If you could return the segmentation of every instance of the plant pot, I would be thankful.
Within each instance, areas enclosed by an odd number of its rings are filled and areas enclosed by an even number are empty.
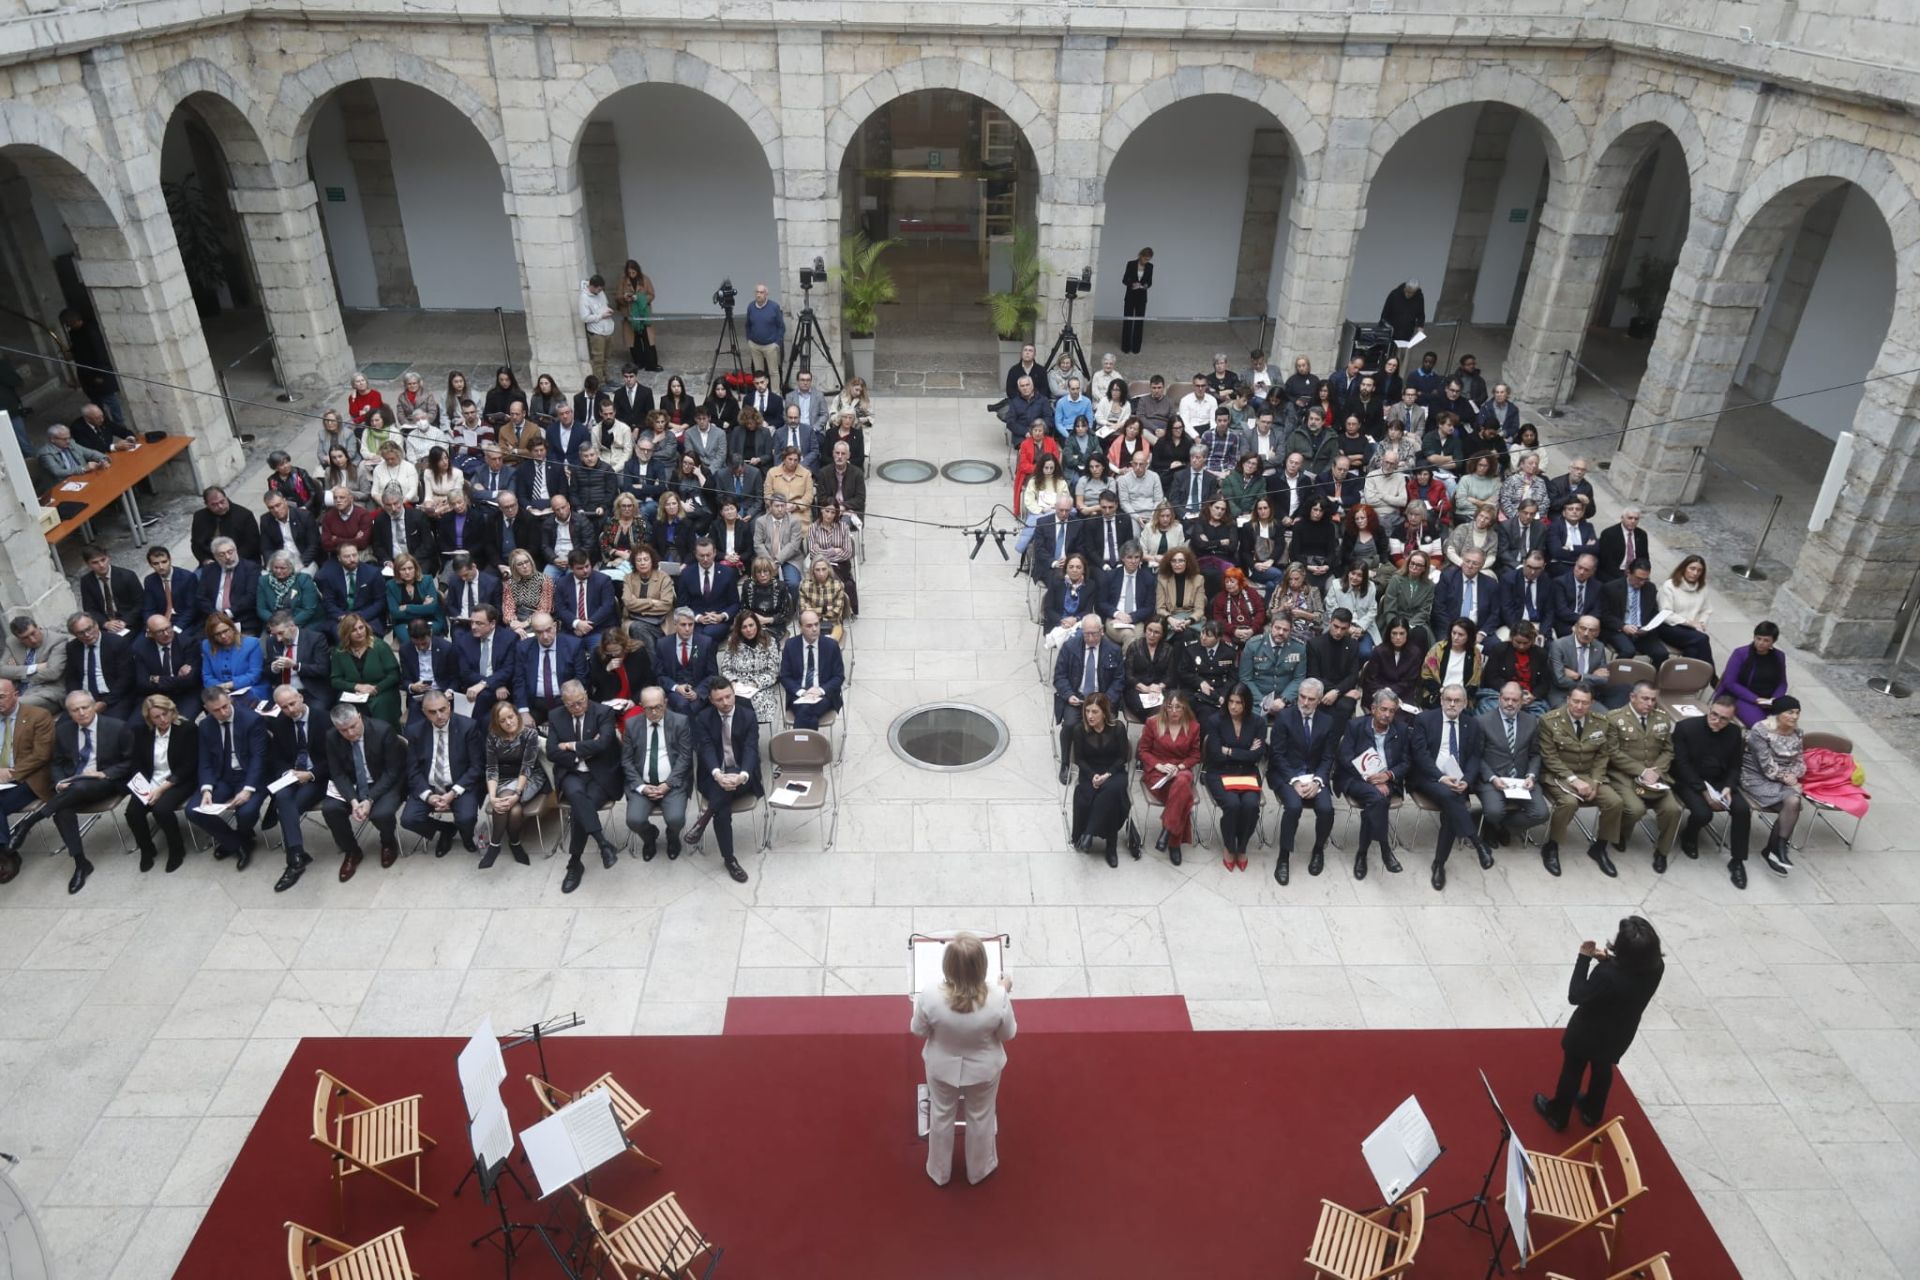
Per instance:
[[[872,336],[851,336],[847,339],[848,353],[848,363],[850,376],[862,378],[871,389],[873,384],[874,374],[874,358],[876,339]]]

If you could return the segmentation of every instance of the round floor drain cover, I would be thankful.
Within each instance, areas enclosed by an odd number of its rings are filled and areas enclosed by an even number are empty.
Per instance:
[[[909,484],[926,483],[940,473],[932,463],[919,459],[905,458],[892,460],[881,464],[877,469],[878,476],[892,483]]]
[[[941,474],[949,480],[964,484],[986,484],[999,480],[1003,474],[1002,468],[992,463],[974,459],[964,459],[949,463],[941,468]]]
[[[897,756],[918,767],[941,771],[960,771],[983,767],[998,758],[1008,746],[1008,731],[1004,722],[991,712],[959,703],[939,703],[912,709],[893,721],[888,734],[890,747]]]

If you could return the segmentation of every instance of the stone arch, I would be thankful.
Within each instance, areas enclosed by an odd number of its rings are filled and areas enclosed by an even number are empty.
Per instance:
[[[606,59],[568,87],[547,115],[555,135],[567,139],[566,172],[574,172],[586,124],[595,110],[619,92],[643,84],[671,84],[702,92],[733,111],[760,142],[778,190],[783,164],[783,150],[777,113],[747,83],[693,54],[660,48],[624,47],[613,50]]]
[[[56,201],[82,258],[97,260],[130,257],[131,249],[124,231],[123,213],[112,170],[76,131],[40,109],[17,101],[0,101],[0,152]]]
[[[1692,109],[1682,100],[1665,92],[1650,91],[1635,96],[1605,119],[1593,132],[1590,147],[1592,162],[1588,186],[1601,191],[1617,185],[1623,188],[1644,149],[1644,141],[1661,127],[1673,136],[1685,157],[1691,186],[1708,161],[1706,138]]]
[[[305,155],[311,127],[320,107],[334,90],[359,80],[401,80],[443,98],[470,121],[499,165],[503,192],[511,189],[506,138],[498,113],[474,92],[465,81],[442,66],[383,42],[363,42],[286,77],[270,113],[267,137],[285,149],[275,159],[295,164]]]
[[[170,68],[154,83],[146,114],[153,152],[157,157],[176,112],[190,100],[219,142],[236,188],[272,185],[271,159],[259,128],[267,115],[250,91],[219,66],[203,58],[191,58]]]
[[[858,130],[874,112],[900,96],[925,90],[947,89],[975,96],[1001,110],[1019,127],[1034,155],[1037,170],[1044,176],[1053,170],[1055,141],[1052,123],[1041,106],[1014,81],[985,66],[957,58],[933,57],[919,59],[873,75],[842,98],[829,117],[826,134],[827,172],[837,173]]]
[[[1325,129],[1306,103],[1281,82],[1238,68],[1227,66],[1186,67],[1141,87],[1111,110],[1102,129],[1099,173],[1106,174],[1128,137],[1152,115],[1182,100],[1205,95],[1221,95],[1256,103],[1277,119],[1293,143],[1303,179],[1312,177],[1325,146]]]
[[[1726,248],[1716,279],[1729,285],[1764,283],[1785,237],[1814,202],[1843,182],[1853,184],[1872,200],[1888,227],[1896,260],[1894,316],[1914,314],[1913,278],[1920,269],[1920,206],[1911,187],[1885,155],[1855,143],[1829,138],[1809,142],[1779,158],[1745,184],[1729,223]]]
[[[1370,138],[1367,171],[1362,180],[1359,199],[1363,205],[1381,164],[1397,143],[1417,125],[1450,108],[1478,102],[1495,102],[1514,107],[1535,124],[1543,138],[1548,159],[1550,186],[1557,186],[1587,152],[1587,134],[1565,97],[1532,77],[1507,67],[1489,67],[1474,74],[1433,84],[1402,104],[1376,125]]]

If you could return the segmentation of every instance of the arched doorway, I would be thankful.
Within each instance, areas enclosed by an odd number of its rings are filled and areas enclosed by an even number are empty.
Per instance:
[[[232,162],[226,148],[234,141],[258,156],[259,146],[244,118],[229,104],[202,92],[183,99],[169,120],[160,146],[161,186],[196,306],[212,350],[238,342],[243,350],[262,324],[258,278],[240,216],[234,212]]]
[[[1034,228],[1039,177],[1029,139],[998,106],[972,94],[945,88],[909,92],[884,104],[858,126],[840,161],[841,232],[897,241],[883,260],[898,285],[899,303],[887,308],[877,328],[874,357],[876,390],[956,394],[990,393],[999,383],[998,353],[983,296],[1008,284],[1017,231]]]

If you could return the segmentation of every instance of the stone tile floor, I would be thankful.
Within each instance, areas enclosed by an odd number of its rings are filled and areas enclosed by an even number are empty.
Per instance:
[[[710,856],[592,870],[577,896],[559,896],[560,859],[477,874],[459,858],[412,857],[339,886],[321,864],[294,893],[274,896],[271,854],[244,876],[198,855],[176,876],[144,875],[111,853],[80,898],[65,895],[66,866],[36,834],[25,873],[0,896],[0,1145],[25,1157],[17,1177],[40,1207],[63,1274],[124,1279],[168,1276],[300,1035],[465,1033],[487,1012],[503,1027],[578,1009],[592,1033],[717,1033],[730,994],[891,993],[902,989],[905,935],[916,928],[974,926],[1011,932],[1024,995],[1183,993],[1201,1029],[1551,1026],[1564,1019],[1567,969],[1581,937],[1607,937],[1620,915],[1641,910],[1664,932],[1670,975],[1623,1070],[1747,1276],[1897,1277],[1920,1258],[1920,1223],[1902,1209],[1920,1196],[1920,892],[1911,765],[1835,694],[1796,676],[1809,727],[1852,734],[1878,800],[1851,853],[1819,827],[1789,880],[1756,871],[1749,891],[1735,892],[1711,855],[1655,878],[1639,842],[1610,882],[1575,857],[1557,881],[1516,850],[1488,874],[1461,863],[1443,897],[1419,874],[1432,827],[1408,824],[1409,873],[1355,883],[1341,869],[1279,889],[1264,850],[1248,875],[1228,875],[1201,852],[1177,869],[1154,857],[1113,870],[1067,850],[1025,597],[1006,564],[947,527],[877,520],[864,567],[838,846],[822,854],[812,828],[784,827],[776,853],[745,857],[753,882],[735,886]],[[915,704],[950,697],[996,710],[1014,731],[1010,750],[988,769],[949,776],[918,772],[887,752],[886,725]],[[972,399],[885,401],[873,445],[877,457],[1005,458],[1004,438]],[[1005,493],[938,482],[906,489],[875,482],[871,510],[951,525],[976,521]],[[1742,637],[1752,616],[1722,599],[1719,632]]]

